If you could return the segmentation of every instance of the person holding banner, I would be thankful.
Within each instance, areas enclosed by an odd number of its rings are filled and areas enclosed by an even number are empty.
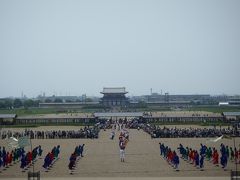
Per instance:
[[[122,137],[119,142],[120,152],[120,156],[121,162],[124,162],[125,160],[125,150],[126,144],[124,140],[123,139]]]

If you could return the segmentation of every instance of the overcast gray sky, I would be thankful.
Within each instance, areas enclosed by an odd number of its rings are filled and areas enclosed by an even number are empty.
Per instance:
[[[36,96],[42,92],[49,96],[54,93],[58,95],[80,95],[84,94],[101,96],[99,92],[105,87],[117,87],[125,86],[130,95],[150,94],[150,87],[155,92],[168,92],[172,94],[240,94],[240,0],[125,0],[43,0],[39,1],[27,0],[0,0],[0,97],[13,96],[21,96],[21,91],[29,97]]]

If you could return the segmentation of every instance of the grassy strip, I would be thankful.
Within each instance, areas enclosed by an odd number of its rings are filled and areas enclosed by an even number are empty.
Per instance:
[[[27,115],[46,114],[52,114],[67,113],[71,112],[72,113],[87,113],[102,112],[104,108],[98,107],[100,108],[94,107],[85,107],[81,108],[68,108],[70,109],[64,108],[32,108],[24,109],[26,108],[16,109],[0,109],[0,114],[16,114],[19,116]],[[225,112],[229,112],[240,111],[240,106],[203,106],[198,105],[200,106],[193,106],[188,108],[184,108],[180,110],[187,111],[203,111],[219,113]],[[154,111],[171,111],[171,108],[166,106],[150,106],[146,107],[130,107],[123,110],[127,111]]]
[[[74,108],[70,109],[72,108],[66,109],[68,108],[30,108],[26,109],[22,108],[20,109],[0,109],[0,114],[17,114],[19,116],[29,115],[46,114],[51,114],[68,113],[91,113],[96,112],[98,111],[100,112],[104,109],[96,109],[88,108],[90,109],[84,108],[77,108],[79,109]]]
[[[59,113],[63,113],[67,112],[67,110],[63,110],[48,108],[31,108],[27,109],[1,109],[0,112],[2,114],[16,114],[21,116],[22,115],[27,115],[44,114],[48,114]]]
[[[240,106],[194,106],[196,107],[191,107],[184,110],[193,111],[205,111],[218,113],[229,112],[233,112],[237,111],[236,112],[240,111]]]
[[[39,127],[39,125],[31,124],[27,125],[1,125],[1,128],[35,128]]]

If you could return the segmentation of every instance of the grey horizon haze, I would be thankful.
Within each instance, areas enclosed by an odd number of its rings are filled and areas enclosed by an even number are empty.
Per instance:
[[[130,95],[150,94],[150,87],[155,92],[168,92],[172,94],[227,94],[231,95],[240,94],[240,0],[130,0],[123,0],[119,1],[113,0],[43,0],[39,1],[25,0],[0,0],[0,97],[6,97],[11,96],[20,97],[22,92],[29,97],[34,97],[44,92],[48,95],[80,95],[84,94],[97,96],[101,96],[100,91],[105,87],[125,87]]]

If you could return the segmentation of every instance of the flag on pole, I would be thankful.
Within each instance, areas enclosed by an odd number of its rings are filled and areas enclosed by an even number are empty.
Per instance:
[[[211,142],[215,143],[221,140],[222,139],[231,139],[233,138],[227,135],[223,135],[214,139],[209,139],[208,138],[207,143]]]
[[[21,147],[19,148],[25,147],[30,145],[30,138],[26,136],[22,137],[18,138],[20,139],[16,139],[15,137],[11,137],[7,139],[7,143],[10,148],[15,149],[13,148],[17,148]]]
[[[19,148],[20,147],[25,147],[30,145],[30,138],[27,136],[22,136],[24,137],[20,137],[18,141]]]
[[[13,148],[18,148],[19,147],[18,142],[18,141],[15,137],[11,137],[7,139],[7,143],[10,148],[15,149]]]
[[[223,135],[223,138],[226,139],[232,139],[232,137],[228,135]]]

